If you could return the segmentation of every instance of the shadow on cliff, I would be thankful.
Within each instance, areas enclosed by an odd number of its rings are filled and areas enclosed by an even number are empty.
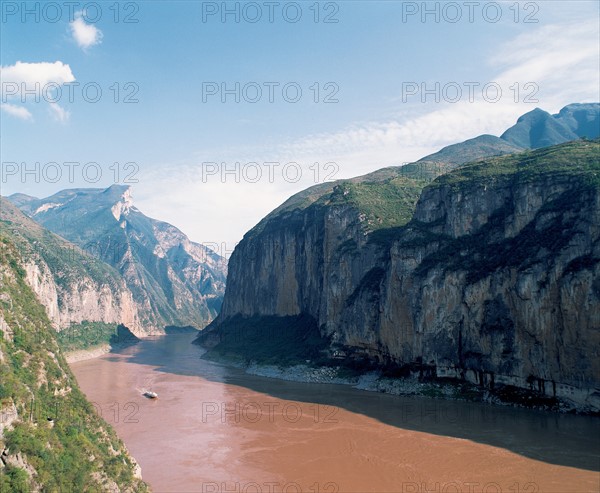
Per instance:
[[[596,438],[600,435],[600,419],[592,417],[568,415],[467,402],[411,396],[405,397],[358,390],[346,385],[309,384],[248,375],[241,369],[229,367],[199,358],[205,350],[191,343],[196,334],[172,334],[156,340],[143,340],[133,348],[115,348],[111,353],[115,355],[128,355],[128,362],[157,367],[154,371],[180,375],[196,375],[207,380],[245,388],[278,399],[311,403],[329,407],[320,407],[320,419],[336,419],[336,408],[363,415],[398,428],[467,440],[504,449],[529,458],[553,464],[595,471],[600,470],[600,445]],[[233,398],[224,400],[231,402]]]

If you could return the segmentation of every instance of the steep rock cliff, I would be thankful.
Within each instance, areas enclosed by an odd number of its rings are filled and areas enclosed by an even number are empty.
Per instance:
[[[306,316],[315,321],[326,342],[351,357],[359,355],[384,363],[402,364],[434,376],[459,378],[490,387],[506,384],[569,399],[591,410],[600,410],[600,143],[580,141],[530,152],[480,161],[443,175],[428,186],[389,170],[385,179],[340,182],[312,196],[307,192],[273,212],[246,235],[230,258],[228,283],[222,311],[207,331],[219,340],[240,318]]]

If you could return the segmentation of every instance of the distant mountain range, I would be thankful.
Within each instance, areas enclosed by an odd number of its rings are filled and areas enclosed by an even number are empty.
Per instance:
[[[550,146],[582,138],[594,139],[600,135],[600,103],[589,103],[587,104],[571,104],[565,107],[557,114],[553,115],[538,108],[521,116],[515,125],[504,132],[500,138],[512,144],[523,148],[534,149]]]
[[[86,252],[115,268],[121,275],[136,304],[140,324],[148,331],[163,330],[165,326],[191,326],[202,328],[216,316],[220,308],[226,280],[226,261],[210,249],[191,241],[178,229],[170,224],[147,217],[132,204],[130,187],[114,185],[106,189],[73,189],[61,191],[49,197],[40,199],[22,194],[11,195],[8,199],[29,217],[44,227],[78,246]]]

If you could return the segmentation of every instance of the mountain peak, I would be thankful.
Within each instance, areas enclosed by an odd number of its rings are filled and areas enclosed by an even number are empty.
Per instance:
[[[22,193],[14,193],[6,198],[18,207],[20,207],[35,201],[39,200],[38,198],[33,196]]]
[[[107,194],[110,198],[115,200],[114,204],[111,208],[111,212],[117,221],[121,220],[123,215],[127,215],[130,210],[133,206],[133,201],[131,193],[131,187],[127,185],[113,185],[105,190],[104,190],[103,194]]]
[[[559,113],[552,116],[557,120],[569,128],[580,137],[585,137],[589,139],[593,139],[600,136],[600,103],[576,103],[568,105],[561,109]]]
[[[125,185],[113,184],[104,190],[102,193],[109,194],[118,193],[122,194],[125,193],[131,189],[130,185]]]
[[[579,139],[579,136],[575,133],[566,125],[547,112],[539,108],[535,109],[519,117],[516,124],[504,132],[500,138],[512,144],[525,148],[535,149]]]

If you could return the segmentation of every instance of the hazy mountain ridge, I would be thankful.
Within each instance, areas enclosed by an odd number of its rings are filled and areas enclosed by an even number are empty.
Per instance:
[[[523,148],[535,149],[558,144],[581,138],[595,139],[600,136],[600,103],[590,103],[586,104],[570,104],[561,109],[558,114],[553,115],[538,108],[521,116],[515,125],[504,132],[500,138],[510,143]]]
[[[406,172],[392,166],[360,178],[315,186],[290,198],[246,234],[230,258],[228,280],[222,312],[201,337],[216,344],[228,333],[240,329],[246,319],[254,327],[262,321],[284,332],[294,316],[304,319],[308,335],[315,324],[331,352],[338,346],[350,359],[363,357],[386,364],[407,365],[418,373],[463,379],[486,386],[504,385],[531,390],[545,396],[569,399],[582,409],[600,411],[599,353],[600,301],[599,271],[600,177],[600,143],[581,141],[532,152],[527,150],[511,156],[489,158],[444,174],[430,185],[414,162]],[[452,160],[460,151],[460,145],[450,149]]]
[[[106,189],[78,189],[64,190],[44,199],[39,199],[18,195],[15,199],[21,209],[39,223],[118,269],[130,290],[137,305],[141,324],[148,330],[160,331],[169,325],[202,327],[211,321],[218,312],[224,290],[226,271],[226,261],[209,249],[190,241],[182,232],[170,224],[149,218],[139,211],[133,204],[129,187],[114,185]]]

